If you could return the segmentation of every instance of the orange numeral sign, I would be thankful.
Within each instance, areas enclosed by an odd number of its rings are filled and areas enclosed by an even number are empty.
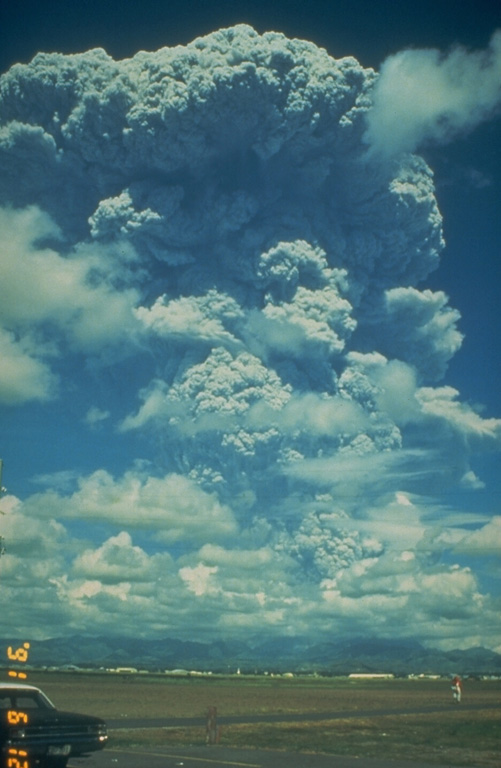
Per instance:
[[[29,763],[26,759],[21,762],[18,758],[27,758],[27,752],[23,750],[19,750],[11,748],[7,751],[9,756],[7,760],[7,768],[29,768]]]
[[[26,663],[28,656],[28,651],[31,645],[27,642],[25,642],[22,647],[20,647],[15,650],[13,650],[12,646],[9,646],[7,650],[7,655],[10,660],[15,661],[22,663]],[[23,672],[19,672],[11,670],[8,672],[8,676],[21,679],[26,679],[27,675]]]
[[[28,721],[28,715],[23,712],[12,710],[8,710],[7,715],[8,723],[12,725],[17,725],[21,722],[27,725]]]
[[[28,657],[28,651],[30,647],[30,644],[26,642],[23,646],[13,651],[12,646],[9,646],[7,650],[7,655],[10,660],[21,662],[26,662]]]

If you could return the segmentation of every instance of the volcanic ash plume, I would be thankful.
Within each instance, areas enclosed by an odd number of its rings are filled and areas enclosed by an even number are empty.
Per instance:
[[[201,550],[192,510],[180,510],[178,540],[184,537],[186,565],[178,571],[187,590],[202,600],[212,593],[199,583],[218,579],[216,610],[224,614],[224,596],[241,588],[223,574],[255,547],[264,573],[276,574],[273,601],[280,614],[264,613],[259,620],[295,629],[331,621],[356,597],[366,600],[363,615],[371,622],[371,599],[355,594],[354,567],[381,569],[367,593],[385,592],[396,571],[384,563],[394,537],[388,519],[411,520],[414,533],[400,542],[412,549],[424,531],[414,499],[471,476],[468,458],[471,448],[498,439],[499,424],[473,414],[451,387],[437,386],[461,343],[457,311],[449,307],[445,294],[426,289],[426,277],[437,267],[443,241],[431,170],[415,155],[381,151],[381,141],[391,143],[391,130],[377,133],[378,153],[367,152],[369,118],[378,76],[351,58],[335,60],[313,44],[239,25],[178,46],[116,62],[101,49],[74,55],[38,54],[30,64],[13,66],[1,81],[0,190],[3,229],[1,281],[9,299],[0,305],[3,329],[0,343],[9,364],[0,374],[0,395],[6,403],[54,398],[64,389],[68,358],[85,362],[96,378],[115,368],[124,378],[133,368],[149,372],[119,418],[120,440],[128,440],[132,432],[148,436],[158,479],[169,478],[169,500],[143,478],[136,484],[136,513],[155,528],[171,524],[174,485],[187,497],[196,488],[199,522],[207,537]],[[107,498],[110,475],[89,477],[94,499]],[[110,391],[108,402],[96,401],[95,420],[106,420],[114,401]],[[260,610],[272,598],[255,575]],[[155,494],[155,514],[148,517],[146,495]],[[386,607],[398,613],[409,597]],[[129,525],[115,506],[117,526]],[[11,385],[24,372],[24,389]]]

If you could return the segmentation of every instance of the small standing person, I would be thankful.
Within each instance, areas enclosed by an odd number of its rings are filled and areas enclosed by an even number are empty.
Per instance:
[[[453,678],[451,687],[452,689],[454,701],[457,703],[461,703],[462,685],[461,678],[457,675]]]

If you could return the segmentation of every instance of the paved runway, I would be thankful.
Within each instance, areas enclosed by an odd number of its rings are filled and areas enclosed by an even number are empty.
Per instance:
[[[110,749],[87,758],[71,759],[68,768],[437,768],[436,764],[432,766],[430,764],[368,759],[363,758],[286,752],[270,750],[235,749],[217,746],[207,747],[171,748],[160,749],[150,752],[128,752]],[[446,768],[456,768],[449,764]]]
[[[368,717],[429,714],[435,712],[454,711],[458,710],[458,704],[450,704],[410,707],[404,711],[400,708],[388,708],[360,710],[336,711],[308,713],[289,713],[229,716],[218,715],[218,725],[293,722],[318,722],[318,721]],[[160,718],[138,719],[134,718],[108,719],[107,724],[109,732],[118,729],[137,729],[171,727],[199,726],[205,728],[206,724],[206,718]],[[459,709],[470,711],[488,709],[496,709],[500,706],[496,704],[461,704]]]

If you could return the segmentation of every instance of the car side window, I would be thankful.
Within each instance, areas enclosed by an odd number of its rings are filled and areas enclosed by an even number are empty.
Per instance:
[[[36,709],[40,707],[35,697],[24,695],[18,695],[16,698],[16,709],[23,711],[27,709]]]

